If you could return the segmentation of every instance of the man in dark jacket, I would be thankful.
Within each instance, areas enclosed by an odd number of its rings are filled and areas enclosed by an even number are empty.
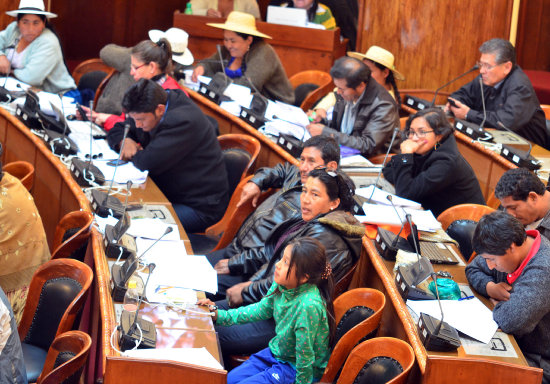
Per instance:
[[[256,273],[260,267],[268,261],[264,252],[260,252],[259,246],[263,246],[274,227],[283,222],[301,216],[300,203],[300,196],[302,189],[302,185],[307,179],[309,172],[314,169],[320,167],[336,170],[340,159],[340,151],[338,145],[334,139],[325,137],[313,137],[305,142],[298,167],[289,163],[279,164],[272,168],[262,168],[257,171],[251,181],[245,185],[238,206],[251,201],[255,208],[260,192],[273,188],[279,189],[268,198],[245,220],[234,239],[229,246],[221,250],[212,252],[206,256],[218,272],[218,286],[219,298],[225,297],[226,290],[232,286],[235,291],[241,287],[240,283],[247,281],[249,277]]]
[[[446,108],[451,111],[457,118],[480,124],[484,121],[484,126],[504,130],[503,126],[515,132],[519,135],[543,147],[550,148],[549,137],[546,127],[545,116],[529,79],[520,67],[516,65],[515,49],[509,41],[501,39],[491,39],[480,46],[481,57],[478,63],[480,70],[480,76],[453,93],[450,98],[455,101],[456,107],[447,103]],[[483,102],[481,90],[481,81],[483,85],[483,93],[485,101],[485,115],[483,109]]]
[[[349,57],[342,57],[336,61],[330,72],[337,90],[337,100],[333,113],[332,119],[328,125],[314,123],[306,126],[312,136],[320,135],[334,137],[342,145],[360,150],[362,155],[367,157],[386,152],[389,145],[394,128],[400,128],[397,104],[387,90],[371,78],[371,71],[362,61]],[[398,139],[393,144],[397,152]]]
[[[122,150],[122,158],[131,160],[138,169],[148,170],[152,179],[171,202],[185,230],[190,233],[202,231],[219,220],[224,214],[228,201],[228,184],[226,171],[219,144],[212,126],[197,106],[180,90],[165,90],[153,81],[143,79],[128,89],[121,105],[133,121]],[[108,134],[108,140],[111,147],[120,149],[124,127],[118,122]]]

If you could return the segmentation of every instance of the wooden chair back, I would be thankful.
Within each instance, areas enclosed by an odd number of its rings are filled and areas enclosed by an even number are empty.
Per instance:
[[[545,115],[546,120],[550,120],[550,105],[545,104],[541,104],[541,107]]]
[[[244,134],[227,134],[218,136],[218,141],[220,145],[222,152],[232,149],[239,149],[249,154],[250,158],[248,163],[240,176],[240,180],[251,174],[253,168],[252,168],[260,152],[261,146],[260,142],[254,137]]]
[[[414,352],[411,346],[403,340],[389,337],[380,337],[371,339],[363,342],[352,350],[343,368],[337,384],[349,384],[353,383],[359,373],[363,368],[367,362],[374,358],[383,356],[391,358],[399,362],[404,371],[386,383],[389,384],[397,384],[406,383],[409,374],[415,360]]]
[[[237,207],[244,185],[251,180],[253,176],[251,175],[241,180],[233,193],[226,211],[221,220],[217,223],[206,229],[205,233],[209,236],[222,236],[213,251],[218,250],[226,247],[233,239],[244,221],[256,208],[252,206],[251,200],[239,207]],[[258,206],[275,191],[270,189],[261,194],[257,204]]]
[[[93,221],[93,214],[88,211],[74,211],[66,214],[60,221],[56,227],[52,247],[52,259],[61,258],[69,258],[73,257],[73,253],[89,242]]]
[[[437,219],[442,225],[443,230],[447,230],[450,224],[456,220],[468,220],[479,221],[480,218],[486,214],[493,212],[495,209],[488,206],[476,204],[461,204],[449,208],[444,211],[439,215]]]
[[[72,76],[76,84],[78,84],[82,76],[87,73],[95,71],[100,71],[109,74],[113,69],[113,68],[104,63],[100,58],[92,58],[81,63],[72,71]]]
[[[94,106],[97,106],[98,101],[105,88],[107,84],[111,79],[117,71],[115,69],[111,69],[108,73],[106,77],[102,80],[95,92],[94,101]]]
[[[318,70],[309,70],[305,71],[299,72],[289,78],[291,84],[294,89],[301,84],[315,84],[319,87],[307,94],[300,106],[302,110],[306,111],[310,109],[323,97],[331,91],[334,87],[330,74],[326,72]]]
[[[32,164],[26,161],[13,161],[2,166],[3,170],[20,180],[23,185],[29,192],[32,190],[34,183],[35,168]]]
[[[42,290],[45,284],[51,280],[61,278],[68,278],[78,282],[80,286],[80,290],[64,311],[59,322],[55,335],[52,335],[51,340],[63,333],[71,330],[76,317],[84,303],[87,291],[91,285],[93,278],[93,273],[90,267],[83,263],[76,260],[68,259],[49,260],[37,269],[31,281],[26,302],[21,321],[18,327],[20,339],[24,341],[34,321],[35,323],[39,317],[38,309],[43,312],[46,311],[46,316],[50,318],[55,315],[52,312],[51,308],[40,308]],[[36,328],[40,325],[35,324]]]
[[[337,342],[333,349],[323,376],[319,382],[334,382],[338,373],[352,350],[362,339],[376,330],[379,325],[386,300],[384,294],[376,289],[368,288],[357,288],[346,292],[337,297],[334,301],[335,318],[337,326],[350,309],[359,306],[367,307],[375,311],[372,315],[355,326],[345,333]]]
[[[56,337],[49,349],[44,366],[43,370],[37,381],[37,384],[50,384],[65,383],[67,379],[71,378],[74,383],[79,383],[82,372],[87,360],[92,341],[89,335],[81,331],[68,331]]]

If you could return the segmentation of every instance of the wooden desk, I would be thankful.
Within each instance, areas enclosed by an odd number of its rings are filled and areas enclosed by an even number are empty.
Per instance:
[[[272,167],[279,163],[288,162],[292,164],[298,165],[298,160],[293,157],[287,152],[280,147],[269,138],[244,121],[221,108],[220,106],[198,93],[190,89],[186,89],[192,99],[201,109],[204,113],[215,118],[218,122],[220,134],[236,133],[249,135],[258,139],[261,144],[261,148],[260,153],[254,165],[254,170],[261,167]]]
[[[454,383],[484,384],[489,382],[496,383],[505,382],[540,383],[542,378],[542,370],[528,366],[513,337],[509,337],[519,357],[516,359],[466,355],[462,346],[455,352],[442,353],[427,351],[422,344],[416,329],[416,325],[408,311],[404,301],[398,291],[394,281],[393,267],[394,263],[382,259],[370,239],[363,237],[363,250],[352,287],[369,287],[381,290],[386,296],[386,306],[382,318],[378,336],[390,336],[400,338],[410,343],[416,355],[416,362],[408,382],[435,383],[441,384]],[[455,282],[467,282],[464,272],[464,267],[447,265],[440,267],[434,265],[435,270],[445,269],[453,275]]]
[[[94,270],[94,281],[82,314],[81,328],[92,336],[93,342],[85,375],[85,382],[91,384],[102,378],[105,383],[130,383],[135,384],[155,381],[166,382],[174,381],[225,383],[225,371],[208,369],[187,364],[165,361],[146,361],[121,357],[110,345],[110,336],[116,325],[114,309],[110,293],[110,274],[103,248],[103,237],[94,227],[85,260]],[[43,221],[48,240],[51,244],[57,223],[68,212],[81,209],[90,211],[90,205],[82,190],[74,180],[66,166],[51,153],[50,149],[21,122],[4,109],[0,107],[0,137],[4,150],[2,162],[21,160],[29,161],[35,168],[35,181],[32,194]],[[203,329],[207,332],[183,332],[175,330],[163,330],[160,339],[164,346],[205,346],[214,357],[220,360],[219,350],[212,323],[209,316],[198,322],[193,318],[187,319],[185,323],[191,327]],[[177,217],[169,202],[150,178],[144,185],[133,189],[130,201],[168,205],[173,216]],[[165,318],[164,313],[159,313],[157,318],[174,323],[178,316]],[[186,239],[185,232],[178,221],[181,235]],[[189,243],[186,242],[188,253],[193,253]]]
[[[345,55],[347,39],[340,41],[340,29],[330,30],[325,30],[288,26],[256,21],[256,26],[258,30],[272,37],[272,39],[265,39],[275,50],[281,61],[288,77],[302,71],[314,69],[329,72],[335,60]],[[223,43],[223,29],[207,26],[206,23],[222,23],[224,19],[202,16],[188,15],[175,11],[173,22],[174,26],[189,32],[189,42],[188,47],[195,57],[195,63],[212,55],[217,51],[216,45]]]

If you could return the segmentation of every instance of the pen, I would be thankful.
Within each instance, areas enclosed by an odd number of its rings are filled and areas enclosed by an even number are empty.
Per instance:
[[[458,301],[469,300],[474,298],[476,296],[465,296],[467,297],[459,298]]]

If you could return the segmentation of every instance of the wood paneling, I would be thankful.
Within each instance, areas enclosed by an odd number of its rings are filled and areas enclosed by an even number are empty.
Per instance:
[[[19,5],[20,0],[2,0],[2,6],[0,9],[0,30],[2,30],[6,28],[11,22],[15,20],[16,19],[8,15],[4,12],[17,9]]]
[[[494,37],[509,38],[509,32],[513,0],[431,0],[404,0],[398,1],[376,0],[362,0],[358,31],[358,49],[363,53],[372,45],[378,45],[391,51],[396,56],[396,67],[406,76],[406,80],[398,83],[398,88],[420,88],[435,89],[472,67],[479,58],[478,49],[482,42]],[[451,91],[470,80],[476,75],[472,74],[463,78],[456,83],[443,90]]]
[[[550,71],[550,0],[523,0],[520,5],[520,9],[518,27],[518,34],[516,47],[519,66],[525,69]]]

